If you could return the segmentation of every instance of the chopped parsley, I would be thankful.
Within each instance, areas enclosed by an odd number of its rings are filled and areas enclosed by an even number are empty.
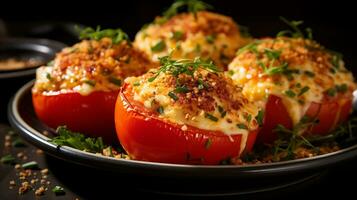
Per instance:
[[[213,44],[215,39],[215,36],[213,35],[210,35],[206,36],[206,42],[210,44]]]
[[[155,52],[159,52],[163,51],[166,47],[166,43],[162,40],[160,40],[160,41],[155,44],[155,45],[151,47],[151,51]]]
[[[205,113],[205,118],[209,119],[215,122],[219,121],[218,120],[218,118],[208,113]]]
[[[306,86],[302,88],[301,89],[298,95],[299,96],[300,96],[307,92],[307,90],[308,92],[310,88],[307,86]]]
[[[32,161],[22,164],[22,168],[25,169],[37,169],[39,167],[37,162],[35,161]]]
[[[179,31],[174,31],[172,37],[172,39],[177,40],[177,41],[182,39],[183,37],[183,32]]]
[[[108,78],[109,82],[110,82],[118,86],[121,86],[122,82],[121,80],[113,76],[109,76]]]
[[[11,164],[15,163],[15,157],[10,154],[6,155],[2,157],[1,157],[0,161],[2,162],[0,163],[7,164]]]
[[[239,129],[243,129],[247,130],[249,128],[244,124],[237,124],[237,126]]]
[[[164,108],[161,106],[160,105],[157,109],[157,111],[159,114],[163,114],[164,112]]]
[[[53,193],[54,191],[55,195],[64,195],[65,193],[64,188],[60,186],[55,186],[52,190]]]
[[[86,39],[99,40],[105,37],[108,37],[112,39],[112,43],[115,44],[117,44],[125,40],[129,42],[129,38],[127,34],[120,29],[105,29],[101,30],[100,26],[97,26],[96,30],[90,27],[85,28],[81,30],[80,29],[79,38],[82,39]]]
[[[101,137],[97,138],[94,138],[86,137],[82,134],[77,132],[73,132],[69,130],[64,126],[59,126],[56,131],[59,135],[51,139],[51,142],[58,145],[62,145],[72,147],[77,149],[94,153],[102,152],[103,149],[106,148]]]
[[[175,101],[177,101],[179,99],[174,92],[170,91],[168,94],[169,98],[170,97]]]
[[[210,62],[204,61],[200,58],[198,57],[192,60],[193,59],[185,59],[175,60],[171,59],[171,56],[163,56],[165,57],[160,57],[159,59],[161,66],[156,72],[154,76],[148,79],[149,83],[153,81],[158,77],[160,73],[169,73],[174,76],[177,77],[181,74],[185,74],[189,75],[193,77],[196,70],[200,68],[211,72],[218,72],[220,71],[217,66],[214,65],[212,61]]]
[[[221,115],[221,118],[224,118],[226,116],[226,112],[222,106],[218,106],[218,110]]]
[[[289,89],[289,90],[284,91],[284,94],[287,96],[292,98],[296,96],[296,93]]]
[[[260,127],[263,125],[264,113],[264,111],[263,110],[259,110],[259,111],[256,117],[255,118],[257,122]]]
[[[140,86],[140,83],[139,82],[135,82],[134,81],[133,86]]]
[[[86,80],[83,82],[93,87],[95,86],[96,82],[95,80]]]
[[[185,86],[177,86],[173,91],[173,92],[178,93],[185,93],[189,92],[189,89]]]
[[[309,77],[314,77],[315,75],[316,74],[310,71],[304,71],[304,74]]]

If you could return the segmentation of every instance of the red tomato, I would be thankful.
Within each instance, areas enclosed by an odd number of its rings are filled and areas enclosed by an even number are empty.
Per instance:
[[[334,129],[340,124],[346,121],[352,109],[352,98],[340,97],[334,98],[326,98],[326,100],[321,103],[311,102],[309,107],[306,112],[305,115],[318,121],[318,123],[310,127],[306,133],[306,134],[321,135],[325,135]],[[257,138],[257,142],[270,144],[274,142],[277,138],[277,134],[273,130],[280,124],[290,129],[292,128],[292,121],[287,111],[287,109],[282,102],[281,98],[274,95],[270,95],[267,102],[265,111],[265,115],[262,129],[258,134]]]
[[[86,96],[82,96],[81,94],[74,92],[67,93],[49,94],[36,93],[32,94],[33,103],[35,111],[40,120],[52,128],[56,128],[61,125],[65,125],[71,130],[80,132],[93,137],[102,137],[107,142],[113,142],[117,143],[117,138],[115,133],[114,120],[114,114],[115,102],[119,91],[106,92],[102,91],[95,91]]]
[[[218,164],[225,159],[239,156],[240,149],[242,141],[242,137],[239,133],[230,137],[221,132],[205,130],[197,128],[191,126],[187,126],[187,130],[183,131],[181,126],[164,120],[159,118],[156,113],[152,113],[145,108],[140,103],[133,101],[131,94],[127,90],[128,85],[125,85],[121,90],[118,97],[115,109],[115,123],[118,136],[122,145],[127,152],[133,159],[169,163],[194,164]],[[250,151],[253,146],[257,132],[254,131],[248,134],[245,151]]]

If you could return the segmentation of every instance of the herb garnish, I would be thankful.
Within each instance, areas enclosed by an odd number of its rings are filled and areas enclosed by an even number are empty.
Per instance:
[[[94,138],[86,137],[82,134],[77,132],[73,132],[69,130],[64,126],[59,126],[56,131],[59,135],[50,140],[52,141],[51,142],[58,145],[62,145],[72,147],[77,149],[94,153],[102,152],[103,149],[106,148],[101,137],[97,138]]]
[[[15,157],[10,154],[6,155],[2,157],[1,156],[0,162],[1,160],[1,163],[7,164],[11,164],[15,163]]]
[[[213,72],[219,72],[219,69],[214,65],[212,61],[211,62],[207,62],[202,60],[198,57],[193,60],[191,59],[185,59],[175,60],[171,59],[171,58],[170,54],[169,56],[160,57],[159,60],[161,64],[161,67],[156,72],[154,76],[148,79],[149,83],[153,81],[158,77],[160,73],[167,73],[167,72],[176,77],[181,74],[185,74],[189,75],[193,77],[195,71],[199,69],[199,68],[207,70]]]
[[[312,40],[313,38],[312,33],[312,29],[310,28],[305,28],[305,33],[298,27],[304,23],[303,21],[296,21],[294,20],[290,21],[283,17],[280,17],[281,20],[289,26],[290,26],[291,30],[286,30],[280,31],[277,35],[277,37],[281,37],[284,36],[289,35],[293,38],[306,38]]]
[[[186,8],[188,12],[193,13],[196,19],[197,17],[197,12],[200,11],[204,10],[211,9],[214,7],[202,1],[198,0],[176,0],[167,10],[163,12],[163,16],[161,18],[157,18],[155,21],[155,23],[162,24],[166,22],[171,18],[179,13],[180,11],[185,10],[182,8]]]
[[[310,88],[307,86],[306,86],[302,88],[299,93],[298,96],[300,96],[307,92],[307,90],[308,92]]]
[[[151,47],[151,51],[155,52],[159,52],[163,51],[166,47],[166,43],[162,40],[160,40],[160,41],[155,44],[155,45]]]
[[[159,106],[157,109],[157,111],[159,114],[163,114],[164,113],[164,109],[163,106]]]
[[[64,188],[60,186],[55,186],[52,190],[53,193],[54,191],[55,195],[64,195],[65,193]]]
[[[122,81],[114,76],[109,76],[108,78],[109,82],[110,82],[118,86],[121,86],[122,82]]]
[[[177,101],[179,99],[174,92],[170,91],[168,94],[169,98],[170,97],[175,101]]]
[[[260,128],[263,124],[264,114],[264,111],[263,110],[259,110],[257,116],[255,118]]]
[[[296,96],[295,92],[293,92],[293,91],[289,89],[290,90],[286,90],[284,93],[286,96],[287,94],[287,96],[292,98]]]
[[[22,168],[25,169],[37,169],[38,167],[38,163],[35,161],[32,161],[22,164]]]
[[[105,37],[108,37],[112,39],[112,43],[115,44],[117,44],[125,40],[129,42],[129,38],[128,35],[119,28],[117,29],[105,29],[101,30],[100,26],[97,26],[96,30],[90,27],[85,28],[81,30],[80,31],[79,35],[79,39],[86,39],[99,40]]]
[[[218,110],[221,115],[221,118],[224,118],[225,117],[227,112],[226,112],[222,106],[218,106]]]
[[[247,130],[249,128],[244,124],[237,124],[237,126],[239,129],[243,129]]]
[[[172,37],[173,39],[179,41],[177,40],[181,40],[183,37],[183,32],[179,31],[174,31]]]
[[[219,121],[218,120],[218,118],[208,113],[205,113],[205,118],[209,119],[215,122]]]

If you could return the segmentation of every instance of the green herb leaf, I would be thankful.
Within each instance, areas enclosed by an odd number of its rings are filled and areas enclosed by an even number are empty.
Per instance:
[[[304,74],[310,77],[314,77],[315,75],[316,74],[310,71],[304,71]]]
[[[90,27],[88,27],[82,30],[80,30],[79,37],[81,39],[86,39],[99,40],[105,37],[111,38],[113,44],[117,44],[125,40],[129,42],[129,38],[127,34],[120,29],[105,29],[101,30],[100,26],[97,26],[96,30]]]
[[[53,193],[54,191],[55,195],[64,195],[65,193],[64,188],[60,186],[55,186],[52,190]]]
[[[305,38],[305,33],[304,35],[303,31],[298,27],[303,24],[303,21],[293,21],[295,20],[290,21],[283,17],[280,17],[281,20],[289,26],[290,26],[291,30],[286,30],[280,31],[277,35],[277,37],[281,37],[287,35],[288,33],[291,37],[296,38]],[[312,40],[313,38],[312,33],[312,29],[310,28],[306,28],[305,31],[307,35],[306,38],[310,39]]]
[[[221,118],[224,118],[226,116],[226,112],[222,106],[218,106],[218,110],[221,115]]]
[[[95,86],[96,82],[95,80],[86,80],[83,82],[93,87]]]
[[[38,163],[35,161],[32,161],[22,164],[22,168],[25,169],[38,169]]]
[[[25,147],[26,145],[22,139],[18,138],[17,138],[12,142],[12,146],[15,147]]]
[[[176,93],[185,93],[189,92],[189,89],[185,86],[177,86],[173,91]]]
[[[237,126],[239,129],[243,129],[247,130],[249,128],[244,124],[237,124]]]
[[[140,86],[140,83],[139,82],[135,82],[134,81],[133,86]]]
[[[183,35],[184,33],[180,31],[176,31],[174,32],[173,33],[172,38],[177,41],[182,39],[183,37]]]
[[[286,95],[287,95],[287,96],[292,98],[296,96],[296,94],[291,90],[287,90],[283,93]]]
[[[163,114],[164,112],[164,108],[161,106],[160,105],[157,109],[157,111],[159,114]]]
[[[174,92],[170,91],[168,94],[169,98],[170,97],[175,101],[177,101],[179,99]]]
[[[272,59],[276,60],[279,59],[280,55],[281,55],[281,51],[274,50],[272,49],[266,48],[265,47],[264,52],[270,60],[274,60]]]
[[[15,163],[15,156],[14,158],[11,154],[7,154],[9,155],[6,155],[2,157],[1,158],[1,163],[6,164],[11,164]]]
[[[210,119],[212,121],[213,121],[217,122],[218,120],[218,118],[208,113],[205,113],[205,118]]]
[[[310,88],[307,86],[306,86],[302,88],[299,93],[298,96],[300,96],[307,92],[307,90],[308,92]]]
[[[246,51],[250,51],[256,54],[258,54],[257,46],[262,42],[259,40],[257,40],[253,42],[248,44],[245,46],[241,48],[237,51],[237,55],[239,55],[244,52]]]
[[[49,73],[47,73],[46,76],[47,79],[51,81],[52,79],[51,74]]]
[[[259,110],[259,111],[256,117],[255,118],[257,122],[260,127],[263,125],[264,113],[264,111],[263,110]]]
[[[155,52],[159,52],[163,51],[166,47],[166,43],[162,40],[160,40],[160,41],[155,44],[155,45],[151,47],[151,51]]]
[[[343,84],[339,85],[336,85],[336,91],[340,93],[344,93],[347,92],[348,88],[347,84]]]
[[[122,82],[122,81],[114,76],[109,76],[108,78],[109,82],[110,82],[118,86],[121,86]]]
[[[331,97],[335,96],[337,91],[336,90],[335,88],[331,88],[326,91],[328,96],[332,96]]]
[[[216,66],[211,62],[204,61],[199,58],[195,58],[194,60],[190,59],[185,59],[175,60],[171,59],[171,58],[170,54],[169,56],[160,57],[159,60],[161,64],[161,66],[156,72],[154,76],[148,79],[149,83],[155,80],[160,73],[169,73],[174,76],[177,77],[181,74],[186,74],[192,76],[193,76],[195,71],[200,68],[211,72],[218,72],[220,71],[217,66]]]
[[[163,17],[161,18],[157,18],[160,20],[155,20],[155,23],[163,24],[164,23],[171,18],[179,13],[179,11],[184,10],[181,8],[187,8],[187,11],[193,13],[196,19],[197,15],[197,12],[200,11],[214,8],[212,6],[202,1],[198,0],[177,0],[163,13]]]
[[[210,35],[206,36],[206,42],[210,44],[213,44],[215,39],[215,36],[213,35]]]
[[[59,145],[67,146],[72,147],[77,149],[94,153],[101,153],[104,148],[106,148],[101,137],[97,138],[86,137],[82,134],[77,132],[73,132],[69,130],[64,126],[59,126],[57,129],[58,136],[54,137],[51,141],[53,143]]]

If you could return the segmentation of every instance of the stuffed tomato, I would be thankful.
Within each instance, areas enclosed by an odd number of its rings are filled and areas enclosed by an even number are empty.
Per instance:
[[[172,48],[176,50],[172,54],[172,58],[177,59],[186,58],[193,59],[196,57],[212,60],[218,66],[225,69],[235,56],[237,49],[248,43],[251,39],[248,34],[244,34],[241,28],[232,18],[217,13],[205,11],[177,13],[186,5],[183,1],[180,8],[177,8],[177,3],[173,4],[170,9],[161,16],[159,16],[149,25],[137,33],[134,43],[135,46],[147,54],[152,60],[157,62],[159,57],[166,56],[171,53]],[[167,15],[168,12],[172,12],[175,8],[177,10],[174,15]],[[207,7],[199,7],[203,9]]]
[[[61,125],[65,125],[72,130],[82,132],[87,135],[97,137],[102,137],[109,142],[117,141],[114,124],[114,112],[115,102],[124,77],[143,74],[152,66],[151,62],[141,53],[132,47],[125,34],[119,30],[99,30],[85,29],[81,36],[90,40],[85,40],[71,47],[63,49],[62,52],[58,53],[51,66],[47,66],[41,67],[37,70],[36,81],[32,90],[33,105],[36,113],[40,120],[49,126],[55,128]]]
[[[265,114],[263,126],[258,135],[258,141],[264,143],[273,143],[278,137],[276,129],[279,125],[289,129],[293,129],[297,127],[302,127],[298,134],[302,134],[310,136],[327,135],[340,124],[346,121],[352,109],[352,93],[356,86],[354,82],[352,74],[345,68],[341,55],[335,52],[330,51],[311,39],[282,37],[257,40],[239,50],[237,56],[229,66],[229,73],[236,84],[243,86],[243,95],[251,101],[260,102],[262,108],[264,108]]]
[[[211,63],[204,63],[200,59],[190,60],[172,60],[168,57],[163,57],[161,61],[161,68],[150,71],[142,76],[127,78],[117,100],[115,111],[115,125],[120,142],[131,158],[141,160],[170,163],[203,164],[217,164],[229,158],[237,158],[245,152],[251,150],[255,141],[257,131],[259,126],[256,118],[259,112],[257,105],[248,102],[241,94],[241,88],[234,86],[233,82],[222,73]]]

